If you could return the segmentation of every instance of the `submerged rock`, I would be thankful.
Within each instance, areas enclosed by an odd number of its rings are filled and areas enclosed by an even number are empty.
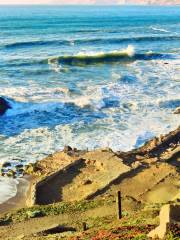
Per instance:
[[[3,115],[7,110],[11,108],[10,103],[9,105],[8,101],[1,97],[0,98],[0,115]]]

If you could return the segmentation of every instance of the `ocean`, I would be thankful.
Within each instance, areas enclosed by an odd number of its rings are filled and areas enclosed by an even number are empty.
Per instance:
[[[25,165],[30,162],[34,162],[62,149],[66,145],[80,149],[91,149],[108,147],[114,150],[126,151],[140,146],[149,139],[174,129],[180,124],[179,116],[172,113],[180,104],[180,7],[118,6],[6,6],[0,6],[0,96],[8,100],[12,108],[0,117],[0,164],[7,161],[12,163],[11,168],[19,164]],[[16,194],[18,179],[14,180],[0,177],[0,204]]]

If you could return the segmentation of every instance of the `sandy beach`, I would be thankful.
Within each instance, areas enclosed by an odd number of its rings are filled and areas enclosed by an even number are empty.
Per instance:
[[[10,211],[14,209],[22,208],[27,206],[27,204],[26,204],[28,192],[30,191],[31,177],[27,176],[26,177],[19,179],[18,180],[19,184],[18,182],[17,189],[17,193],[15,197],[9,199],[9,200],[2,204],[0,204],[0,214]]]

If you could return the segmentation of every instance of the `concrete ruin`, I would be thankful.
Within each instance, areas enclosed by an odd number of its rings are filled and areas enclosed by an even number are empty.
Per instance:
[[[35,204],[41,204],[39,205],[49,204],[62,201],[77,201],[85,199],[89,199],[105,188],[118,178],[131,170],[131,167],[123,163],[122,159],[118,158],[112,151],[108,151],[98,150],[100,151],[88,152],[81,154],[81,157],[77,157],[73,154],[69,153],[61,152],[44,160],[40,162],[38,168],[41,168],[40,172],[45,174],[39,176],[38,170],[32,184],[28,201],[28,206],[31,206]],[[56,162],[54,170],[53,169],[52,163],[54,163]],[[50,167],[51,171],[49,172]]]
[[[165,239],[167,233],[172,224],[178,224],[180,227],[180,204],[168,204],[163,206],[160,212],[159,219],[160,217],[160,225],[149,233],[148,236],[149,237],[153,239]]]

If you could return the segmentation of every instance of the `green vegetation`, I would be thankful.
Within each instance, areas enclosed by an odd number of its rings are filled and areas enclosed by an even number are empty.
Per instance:
[[[141,234],[133,238],[133,240],[147,240],[147,238],[146,234]]]
[[[83,201],[70,203],[62,202],[49,205],[40,205],[42,206],[37,205],[33,207],[29,208],[23,208],[14,212],[9,213],[5,215],[0,219],[0,223],[2,224],[6,222],[7,223],[11,222],[15,223],[17,222],[21,222],[28,219],[36,217],[51,216],[62,214],[71,214],[79,212],[84,212],[88,210],[96,208],[105,205],[103,204],[107,205],[105,206],[113,204],[113,201],[109,200],[109,201],[100,200],[92,201],[87,201]]]
[[[50,235],[45,235],[41,234],[30,238],[33,240],[57,239],[76,240],[100,240],[98,239],[107,240],[114,240],[118,239],[125,240],[148,240],[147,235],[154,227],[158,225],[158,217],[160,205],[146,205],[145,208],[135,212],[131,211],[123,211],[123,217],[121,220],[117,220],[115,213],[104,216],[99,216],[99,213],[96,214],[96,210],[99,209],[105,210],[107,206],[115,207],[115,203],[113,198],[111,199],[109,198],[105,199],[101,199],[89,201],[84,201],[68,203],[64,202],[48,205],[36,206],[29,208],[24,208],[7,214],[3,216],[0,220],[0,225],[5,225],[10,223],[14,223],[23,222],[29,219],[38,218],[46,216],[54,216],[62,214],[69,216],[68,225],[76,228],[77,232],[64,232],[63,234],[57,233]],[[177,230],[176,228],[170,230],[166,240],[179,240],[176,236]],[[87,231],[83,231],[82,224],[85,221],[87,227]]]

